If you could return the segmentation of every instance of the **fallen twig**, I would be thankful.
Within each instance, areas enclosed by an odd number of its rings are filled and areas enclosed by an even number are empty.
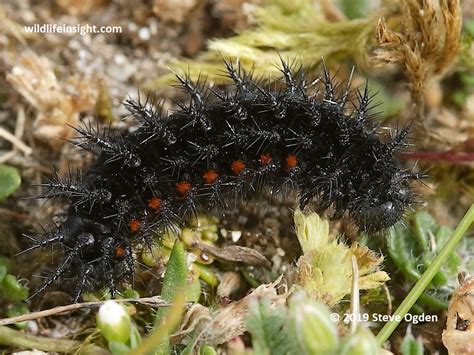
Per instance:
[[[24,110],[22,107],[19,107],[17,117],[14,135],[0,126],[0,137],[6,140],[12,144],[13,148],[8,152],[0,156],[0,163],[4,163],[16,155],[18,149],[20,151],[26,156],[31,155],[33,151],[31,147],[27,146],[21,139],[23,135],[24,131],[25,122],[26,118]]]
[[[60,306],[45,310],[30,313],[18,316],[8,318],[0,319],[0,326],[18,323],[20,322],[37,319],[46,317],[83,308],[97,307],[106,301],[95,301],[91,302],[77,303],[64,306]],[[115,299],[116,302],[133,302],[148,305],[154,307],[168,307],[172,304],[161,300],[160,296],[152,296],[154,297],[142,298],[137,298]]]

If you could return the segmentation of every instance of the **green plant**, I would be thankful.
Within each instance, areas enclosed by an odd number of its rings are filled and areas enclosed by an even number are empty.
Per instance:
[[[393,314],[392,320],[386,323],[379,333],[377,335],[377,340],[381,346],[390,336],[404,317],[417,301],[423,293],[444,264],[474,221],[474,204],[472,204],[455,230],[450,236],[426,270]]]
[[[184,245],[181,241],[176,240],[169,259],[164,277],[161,295],[162,300],[172,302],[177,297],[178,292],[182,292],[186,289],[188,277],[188,270],[186,258],[186,252],[184,249]],[[167,354],[170,352],[169,337],[165,335],[156,350],[157,354]],[[155,318],[155,327],[158,328],[163,322],[169,311],[167,308],[159,308],[156,313]],[[174,329],[170,329],[172,332]]]
[[[7,197],[13,193],[20,186],[21,182],[21,178],[18,170],[12,167],[6,165],[0,164],[0,201],[4,200]]]
[[[12,317],[30,312],[28,308],[23,302],[28,298],[29,290],[26,286],[22,285],[14,275],[9,274],[9,261],[4,258],[0,258],[0,300],[8,302],[7,316]],[[26,322],[19,323],[16,323],[16,326],[21,329],[26,327]]]
[[[379,348],[375,338],[371,331],[360,324],[353,333],[349,333],[340,338],[336,323],[331,320],[331,314],[329,308],[323,304],[309,299],[304,292],[298,292],[289,299],[289,307],[274,309],[270,308],[268,300],[264,299],[257,301],[252,307],[246,323],[252,338],[252,353],[256,355],[265,354],[302,354],[309,355],[313,354],[330,355],[342,354],[347,355],[372,355],[379,354]]]
[[[334,59],[341,58],[353,58],[361,69],[368,66],[367,50],[369,42],[374,36],[375,29],[379,16],[371,15],[365,18],[332,22],[324,18],[323,13],[311,0],[303,0],[290,2],[283,0],[266,0],[262,5],[256,6],[253,15],[257,23],[255,27],[244,31],[236,36],[224,39],[216,39],[209,41],[207,51],[202,54],[194,61],[182,60],[175,60],[170,63],[172,69],[179,72],[186,71],[194,81],[201,75],[206,76],[208,81],[222,81],[227,79],[220,73],[223,57],[233,61],[238,58],[243,66],[248,70],[252,69],[256,76],[266,78],[275,78],[281,74],[276,65],[270,65],[279,63],[279,55],[283,58],[288,59],[297,58],[307,70],[315,69],[323,57],[330,62]],[[152,88],[160,87],[174,81],[174,74],[161,76],[146,85]]]
[[[423,274],[429,267],[452,233],[450,228],[440,225],[436,221],[431,215],[423,211],[417,211],[410,216],[405,224],[398,224],[389,231],[387,246],[388,254],[398,270],[402,273],[408,286],[421,278]],[[427,310],[439,310],[446,309],[448,296],[452,293],[455,287],[456,276],[463,263],[462,259],[454,249],[447,256],[442,266],[436,273],[425,291],[420,297],[417,303],[418,307],[423,307]],[[471,241],[467,240],[458,246],[458,251],[469,250],[472,245]]]
[[[286,326],[286,309],[271,309],[269,301],[264,299],[253,304],[250,309],[250,313],[246,321],[247,328],[252,337],[252,343],[255,354],[268,354],[283,355],[289,353],[293,346],[290,335]]]
[[[424,353],[424,347],[422,341],[419,339],[415,339],[411,332],[411,331],[409,327],[400,347],[400,352],[401,350],[402,355],[423,355]]]

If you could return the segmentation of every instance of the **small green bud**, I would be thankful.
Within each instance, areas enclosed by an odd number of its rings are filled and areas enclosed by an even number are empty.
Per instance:
[[[103,335],[109,342],[113,341],[121,343],[125,343],[129,340],[132,326],[130,316],[124,307],[113,300],[105,301],[100,308],[97,317],[97,325]]]
[[[198,302],[201,294],[201,284],[199,278],[199,271],[196,269],[195,264],[192,264],[190,270],[188,274],[187,286],[184,291],[185,293],[185,297],[186,301],[191,302]]]
[[[186,247],[192,247],[196,244],[200,242],[200,232],[193,230],[189,228],[183,228],[181,233],[181,237],[180,238]]]
[[[218,236],[217,232],[210,228],[202,232],[202,238],[203,240],[207,240],[211,242],[215,242],[218,240]]]
[[[354,333],[350,334],[343,338],[339,351],[339,354],[344,355],[376,355],[380,354],[380,349],[377,342],[375,337],[370,330],[369,330],[364,326],[358,326]]]
[[[169,231],[164,233],[159,237],[161,237],[160,241],[163,246],[169,249],[172,249],[176,240],[177,240],[178,236],[181,232],[181,230],[179,233],[174,231]]]
[[[219,281],[217,278],[216,274],[216,270],[212,267],[195,263],[197,264],[193,264],[193,265],[199,273],[199,277],[205,282],[212,287],[216,287],[219,283]]]
[[[3,279],[1,287],[2,287],[5,298],[11,301],[22,301],[27,299],[29,290],[28,288],[20,284],[16,277],[8,273]]]
[[[200,355],[217,355],[217,352],[212,346],[206,345],[202,346],[201,345],[200,351]]]
[[[334,354],[338,345],[338,336],[336,327],[330,318],[330,312],[326,306],[321,303],[309,300],[304,293],[299,293],[291,298],[289,305],[289,309],[290,329],[299,345],[303,349],[306,354]]]
[[[139,292],[131,288],[127,288],[120,292],[121,298],[131,298],[136,299],[140,298],[140,296]]]
[[[144,248],[141,254],[141,260],[145,265],[150,267],[154,267],[162,261],[166,263],[168,261],[171,251],[171,249],[163,245],[156,243],[150,248]]]

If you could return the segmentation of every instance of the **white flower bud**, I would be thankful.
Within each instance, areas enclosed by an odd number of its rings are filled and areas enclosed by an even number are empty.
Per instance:
[[[114,341],[122,343],[125,343],[129,340],[131,332],[131,320],[130,316],[124,307],[113,300],[110,300],[103,303],[99,310],[97,317],[97,325],[105,338],[109,341]]]

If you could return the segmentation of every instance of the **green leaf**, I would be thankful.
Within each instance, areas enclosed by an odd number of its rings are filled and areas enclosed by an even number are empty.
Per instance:
[[[438,225],[434,218],[426,212],[421,211],[413,214],[410,219],[412,223],[407,223],[405,226],[400,224],[391,230],[388,242],[388,252],[391,259],[408,280],[416,281],[420,278],[422,273],[427,269],[438,252],[452,232],[449,228]],[[462,259],[455,253],[451,253],[442,269],[438,271],[432,281],[432,286],[445,286],[456,274]]]
[[[415,255],[419,254],[417,246],[413,237],[407,226],[400,224],[389,230],[388,245],[388,253],[390,257],[399,270],[404,274],[407,279],[415,281],[421,277],[421,274],[417,267],[418,264]]]
[[[292,345],[291,339],[285,326],[286,322],[286,311],[282,308],[271,310],[269,300],[263,299],[253,303],[250,307],[250,313],[246,321],[247,328],[252,337],[252,342],[254,354],[259,355],[263,354],[282,355],[291,353]]]
[[[178,292],[185,290],[187,284],[188,272],[186,253],[182,241],[176,240],[170,256],[164,276],[161,298],[165,301],[172,302],[175,298]],[[168,312],[168,307],[160,307],[155,314],[155,327],[158,327]],[[160,345],[156,351],[157,354],[170,354],[169,337],[164,337],[164,341]]]
[[[463,29],[466,33],[472,37],[474,37],[474,20],[470,19],[465,19],[467,20],[463,21]]]
[[[109,349],[112,354],[113,355],[125,355],[130,353],[130,349],[123,343],[114,341],[110,341],[108,345]]]
[[[459,73],[461,81],[465,86],[474,86],[474,74],[470,72],[466,71],[468,72],[461,72]]]
[[[176,240],[169,259],[163,281],[163,285],[161,294],[161,298],[165,301],[171,302],[175,298],[177,290],[182,290],[187,285],[188,271],[186,256],[186,252],[184,248],[184,244],[178,240]],[[157,313],[158,316],[159,311],[166,311],[166,308],[162,307]],[[158,324],[162,319],[157,319]]]
[[[0,266],[2,266],[6,268],[6,272],[8,273],[11,268],[11,265],[12,263],[10,259],[6,257],[0,256]]]
[[[130,348],[132,349],[136,348],[141,341],[141,336],[137,328],[134,324],[132,324],[131,331],[130,339],[129,340]]]
[[[139,292],[131,288],[124,289],[126,290],[121,291],[121,297],[126,298],[136,299],[140,298],[140,296]]]
[[[344,13],[349,19],[364,18],[371,9],[372,1],[368,0],[342,0],[340,6]]]
[[[194,303],[199,301],[201,293],[201,283],[199,278],[198,275],[195,276],[191,284],[186,287],[185,291],[186,295],[186,299],[188,302],[192,302]]]
[[[412,332],[407,332],[402,342],[400,347],[400,351],[402,355],[422,355],[424,354],[424,350],[422,341],[418,339],[415,339],[411,333]]]
[[[464,106],[469,96],[468,93],[462,90],[454,90],[451,95],[451,101],[460,108]]]
[[[390,230],[387,242],[389,256],[397,268],[404,275],[408,285],[420,279],[422,275],[429,267],[449,238],[452,232],[450,228],[439,225],[435,219],[428,213],[424,211],[417,211],[409,216],[405,224],[399,224]],[[442,266],[435,274],[424,294],[418,300],[418,306],[423,306],[429,310],[435,311],[447,308],[447,296],[453,292],[455,286],[457,272],[463,265],[463,259],[458,252],[452,252],[448,256]],[[460,243],[457,250],[461,252],[469,249],[470,244],[466,241],[465,243]]]
[[[0,268],[0,282],[3,282],[4,279],[7,274],[7,268],[5,266],[1,265]]]
[[[212,346],[206,345],[200,347],[200,355],[217,355],[217,353],[215,349]]]
[[[429,250],[429,243],[430,235],[434,234],[438,227],[438,226],[435,220],[429,213],[422,211],[415,213],[414,218],[414,223],[413,234],[418,242],[418,243],[422,250],[427,251]]]
[[[433,277],[443,266],[448,256],[454,252],[456,248],[460,246],[460,242],[463,238],[468,230],[474,222],[474,204],[471,204],[468,210],[452,234],[448,239],[446,243],[439,248],[439,252],[433,260],[430,266],[425,271],[422,276],[413,287],[401,303],[393,314],[393,316],[382,328],[378,333],[376,338],[381,347],[389,338],[405,316],[413,307],[422,294],[427,290]]]
[[[0,201],[4,200],[7,197],[13,193],[20,186],[21,182],[21,178],[18,170],[12,167],[6,165],[0,164]]]
[[[216,275],[216,271],[211,267],[206,265],[198,264],[200,263],[195,263],[194,265],[197,270],[198,270],[200,279],[201,279],[205,282],[212,287],[216,287],[217,286],[219,282]]]
[[[2,282],[2,287],[5,298],[11,301],[22,301],[27,299],[29,289],[26,287],[21,285],[18,281],[16,277],[8,273],[4,278]]]
[[[448,307],[448,301],[440,298],[434,295],[429,294],[425,292],[425,293],[420,296],[419,299],[420,304],[426,305],[431,310],[435,311],[439,311],[446,310]],[[421,310],[420,314],[424,312],[422,311]]]

